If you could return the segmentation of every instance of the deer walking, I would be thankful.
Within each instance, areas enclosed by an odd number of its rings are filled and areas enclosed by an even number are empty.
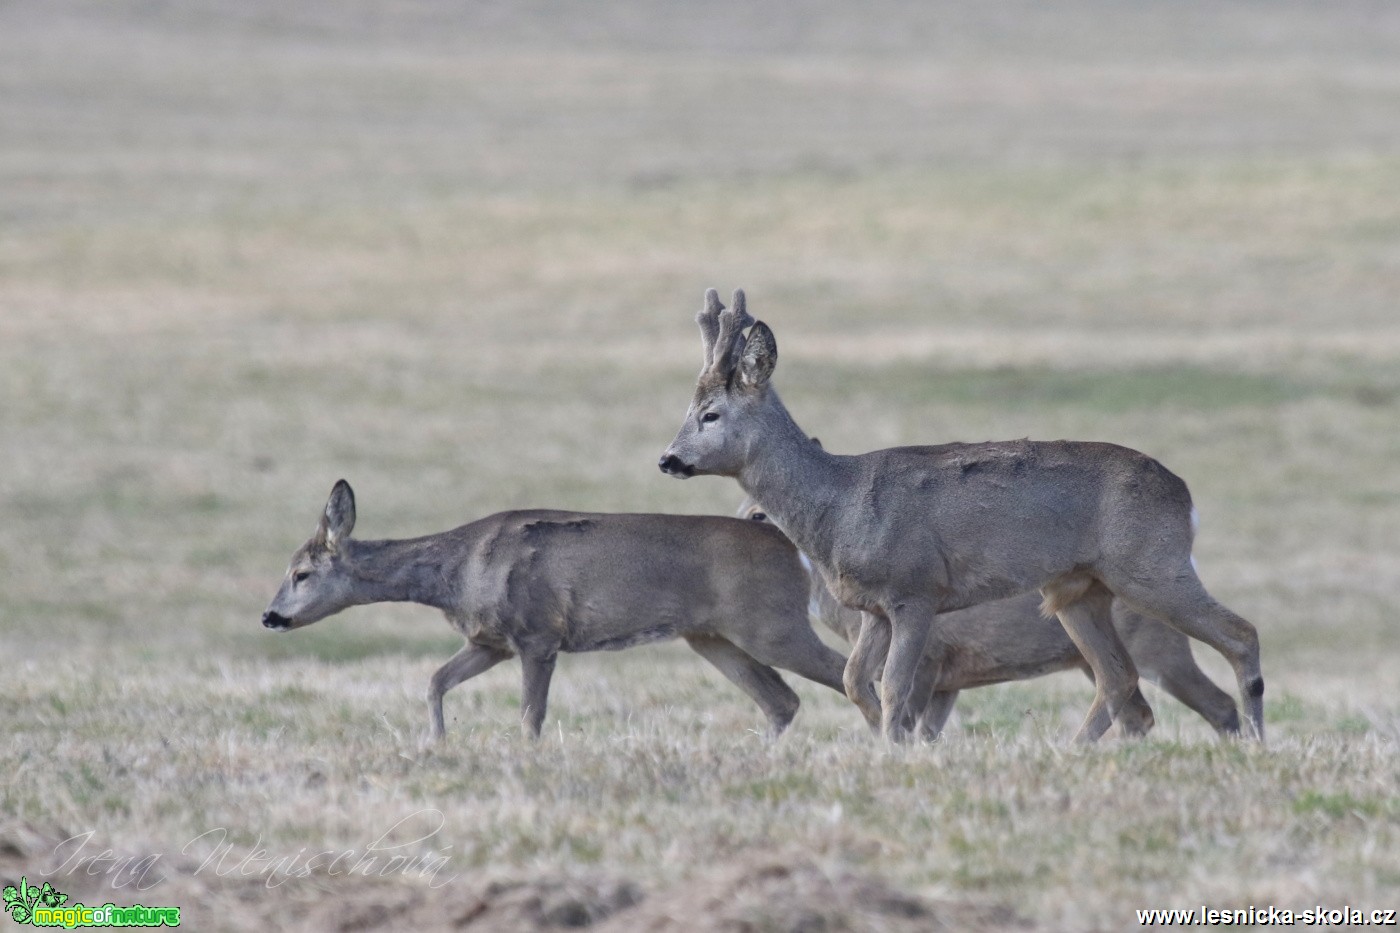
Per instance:
[[[920,735],[932,741],[943,731],[961,690],[1036,677],[1077,668],[1092,679],[1092,670],[1061,625],[1041,614],[1039,596],[1033,592],[942,614],[930,635],[912,699]],[[1221,735],[1238,735],[1240,727],[1237,705],[1197,665],[1188,639],[1180,633],[1115,601],[1112,607],[1113,624],[1140,674],[1201,716]],[[810,582],[808,612],[839,636],[852,645],[859,637],[861,614],[840,604],[830,593],[816,568],[807,563]],[[739,506],[738,517],[766,523],[768,517],[750,497]]]
[[[386,601],[410,601],[440,609],[468,643],[432,675],[428,695],[430,740],[444,736],[443,695],[452,688],[515,655],[521,659],[523,677],[522,716],[526,730],[538,737],[545,714],[549,685],[558,653],[621,649],[679,636],[760,706],[775,736],[789,724],[799,707],[799,698],[773,668],[778,666],[843,693],[844,658],[819,640],[806,615],[808,581],[795,548],[776,528],[728,517],[645,514],[605,514],[544,510],[506,511],[439,534],[409,539],[362,541],[351,537],[356,515],[354,492],[343,479],[335,484],[314,535],[294,553],[281,586],[261,619],[265,627],[281,632],[303,627],[353,606]]]
[[[1113,626],[1110,607],[1115,599],[1219,650],[1232,665],[1254,735],[1263,740],[1263,683],[1256,628],[1209,596],[1191,564],[1195,512],[1185,482],[1141,452],[1107,443],[1017,441],[892,448],[854,456],[835,456],[810,443],[769,383],[778,358],[772,329],[748,316],[741,290],[725,310],[712,288],[698,317],[705,359],[685,421],[658,463],[664,473],[683,478],[706,474],[734,477],[816,565],[839,602],[863,613],[861,630],[845,671],[846,693],[870,719],[878,711],[887,740],[905,741],[913,724],[910,697],[936,615],[1037,589],[1093,670],[1097,694],[1075,739],[1093,742],[1116,720],[1127,735],[1145,734],[1154,721],[1138,686],[1137,670]],[[882,683],[878,700],[870,685],[878,672]]]

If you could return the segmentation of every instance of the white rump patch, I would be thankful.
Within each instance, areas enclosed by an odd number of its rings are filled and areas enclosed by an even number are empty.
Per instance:
[[[799,550],[799,558],[802,565],[809,578],[809,592],[808,615],[812,618],[821,618],[821,605],[818,587],[824,586],[822,579],[816,570],[810,558],[803,552]]]

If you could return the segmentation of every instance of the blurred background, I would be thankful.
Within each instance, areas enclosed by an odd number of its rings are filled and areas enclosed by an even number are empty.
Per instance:
[[[741,3],[101,2],[0,3],[0,648],[9,665],[0,694],[23,779],[0,791],[6,811],[119,833],[163,813],[158,840],[187,838],[207,811],[118,805],[143,788],[169,801],[165,778],[96,790],[76,776],[108,736],[180,733],[217,687],[263,718],[201,721],[206,735],[276,736],[288,716],[267,699],[280,676],[314,684],[354,722],[419,725],[421,686],[456,640],[427,610],[380,606],[280,639],[261,631],[258,617],[338,477],[355,485],[361,537],[428,534],[510,506],[729,513],[740,497],[729,480],[671,481],[654,467],[687,405],[701,354],[693,317],[706,287],[747,289],[750,310],[774,328],[782,356],[775,379],[797,420],[833,450],[1027,436],[1113,440],[1155,455],[1188,481],[1204,519],[1196,553],[1208,587],[1262,630],[1275,735],[1397,736],[1400,517],[1400,7],[1384,2]],[[626,656],[581,660],[560,708],[610,729],[621,703],[588,686],[601,677],[632,683]],[[1029,688],[964,705],[963,722],[1016,733]],[[509,728],[516,673],[483,677],[488,712]],[[1052,716],[1067,734],[1088,696],[1071,682]],[[66,766],[25,758],[61,732]],[[705,686],[747,720],[743,699],[713,678]],[[654,664],[690,670],[688,655],[649,648]],[[1165,724],[1203,739],[1203,725],[1164,713]]]
[[[1161,458],[1191,483],[1205,520],[1200,544],[1206,581],[1270,633],[1273,646],[1313,637],[1324,654],[1378,644],[1400,593],[1396,411],[1400,360],[1400,12],[1384,3],[803,4],[786,9],[722,3],[589,5],[390,3],[51,3],[0,6],[0,438],[0,545],[7,637],[139,642],[212,633],[256,654],[255,615],[339,476],[361,493],[361,534],[428,533],[507,506],[727,512],[737,493],[724,481],[668,482],[653,466],[683,414],[700,355],[692,318],[704,287],[743,288],[780,339],[779,384],[798,420],[835,450],[1016,436],[1101,438],[1139,447]]]

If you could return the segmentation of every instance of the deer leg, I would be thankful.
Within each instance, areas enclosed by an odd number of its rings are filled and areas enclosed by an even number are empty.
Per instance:
[[[521,709],[523,725],[533,739],[539,737],[546,710],[549,685],[556,662],[556,656],[550,655],[543,658],[522,657],[523,684]]]
[[[1125,736],[1144,735],[1153,725],[1153,714],[1139,688],[1137,671],[1112,622],[1111,610],[1112,594],[1096,581],[1085,590],[1075,585],[1083,581],[1074,581],[1062,588],[1046,587],[1044,591],[1048,602],[1059,605],[1057,614],[1064,629],[1092,669],[1096,690],[1095,698],[1074,741],[1094,742],[1102,735],[1113,721],[1118,721]],[[1075,593],[1073,600],[1063,604],[1060,595],[1071,591]]]
[[[944,651],[932,648],[926,650],[924,658],[918,669],[909,708],[916,716],[916,724],[921,738],[927,741],[935,741],[939,736],[956,700],[957,691],[938,691],[938,685],[942,672]]]
[[[430,716],[428,741],[439,741],[446,735],[443,709],[443,697],[445,693],[467,680],[491,668],[511,656],[510,652],[482,645],[468,643],[432,675],[427,698]]]
[[[1221,735],[1238,735],[1240,728],[1238,708],[1232,697],[1216,685],[1200,668],[1194,659],[1189,638],[1159,621],[1142,615],[1115,603],[1114,612],[1115,623],[1143,677],[1161,686],[1164,690],[1204,719]]]
[[[936,613],[930,606],[918,604],[904,606],[890,613],[891,641],[881,680],[882,733],[889,742],[902,743],[909,737],[917,711],[911,705],[915,684]]]
[[[1238,736],[1240,732],[1240,719],[1237,705],[1232,697],[1217,686],[1192,660],[1190,666],[1157,672],[1153,678],[1164,690],[1205,719],[1219,734],[1226,736]]]
[[[759,705],[768,719],[771,733],[775,737],[783,732],[794,717],[800,705],[798,696],[773,668],[759,662],[732,643],[718,636],[697,636],[686,636],[688,644]]]
[[[872,730],[879,730],[881,721],[881,703],[873,685],[886,661],[891,639],[891,627],[887,618],[871,613],[862,613],[862,626],[843,673],[844,692],[860,710]]]
[[[959,694],[959,690],[935,690],[930,695],[919,721],[920,734],[926,741],[934,741],[940,737],[955,705]]]
[[[1091,742],[1095,741],[1108,731],[1113,722],[1113,717],[1105,700],[1096,695],[1095,700],[1086,715],[1085,720],[1076,736],[1076,741],[1083,742]]]
[[[732,633],[732,643],[750,657],[765,665],[790,671],[841,693],[845,692],[843,679],[846,659],[828,646],[817,635],[804,615],[799,619],[792,619],[791,624],[780,626],[746,626]]]
[[[1246,717],[1252,725],[1255,738],[1264,741],[1263,695],[1264,691],[1258,634],[1254,626],[1213,599],[1201,584],[1192,567],[1188,564],[1179,572],[1151,585],[1129,575],[1121,581],[1106,578],[1106,582],[1130,607],[1159,619],[1183,634],[1204,642],[1219,651],[1230,663],[1236,676]]]
[[[1097,737],[1101,737],[1112,726],[1112,718],[1106,702],[1101,703],[1097,702],[1098,697],[1096,692],[1095,702],[1086,716],[1085,724],[1081,726],[1081,731],[1085,731]],[[1092,685],[1096,684],[1095,677],[1092,669],[1087,662],[1081,659],[1078,669],[1085,675]],[[1133,653],[1129,652],[1130,658]]]

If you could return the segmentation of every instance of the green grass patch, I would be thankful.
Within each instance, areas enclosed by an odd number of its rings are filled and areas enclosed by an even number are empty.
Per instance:
[[[1351,816],[1370,818],[1400,814],[1400,806],[1394,798],[1357,797],[1348,792],[1331,792],[1307,789],[1294,800],[1292,808],[1294,813],[1301,815],[1318,814],[1335,820]]]

